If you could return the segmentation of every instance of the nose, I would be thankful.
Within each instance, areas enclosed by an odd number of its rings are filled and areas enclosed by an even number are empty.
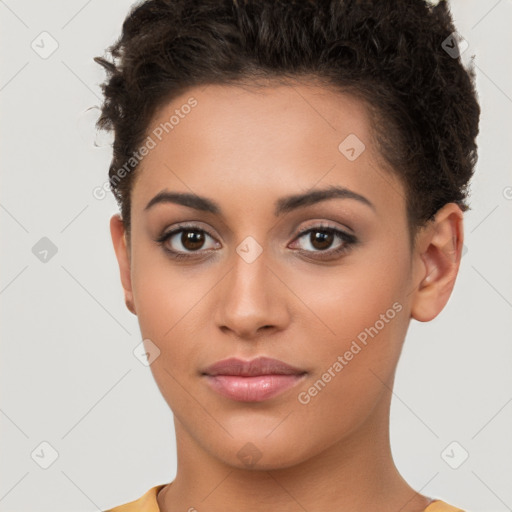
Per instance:
[[[274,331],[284,330],[288,324],[290,317],[286,300],[286,287],[277,276],[275,271],[269,265],[264,251],[255,261],[247,262],[235,252],[233,259],[233,266],[217,288],[215,320],[217,326],[226,333],[230,333],[239,338],[251,340],[267,335]]]

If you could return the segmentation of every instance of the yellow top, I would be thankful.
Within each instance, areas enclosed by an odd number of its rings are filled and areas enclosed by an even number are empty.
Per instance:
[[[166,484],[162,484],[154,487],[147,491],[143,496],[136,500],[103,512],[160,512],[157,500],[157,494]],[[440,500],[434,500],[423,512],[464,512],[464,511],[456,507],[450,505]]]

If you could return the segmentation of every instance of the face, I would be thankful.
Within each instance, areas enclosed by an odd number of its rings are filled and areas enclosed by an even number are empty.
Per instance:
[[[385,430],[389,389],[410,319],[416,279],[420,273],[409,247],[404,189],[401,181],[383,168],[372,140],[371,122],[362,101],[312,84],[266,86],[258,89],[216,85],[192,89],[160,110],[148,132],[150,150],[141,163],[132,192],[131,231],[128,263],[120,265],[130,307],[137,315],[148,352],[158,355],[150,367],[162,394],[174,413],[178,441],[232,466],[245,467],[248,455],[262,469],[294,465],[380,425]],[[285,376],[265,366],[247,376],[212,375],[206,368],[228,357],[248,361],[261,357],[273,358],[292,366],[296,372]]]

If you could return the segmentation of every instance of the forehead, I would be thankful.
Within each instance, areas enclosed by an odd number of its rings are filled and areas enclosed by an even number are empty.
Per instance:
[[[212,156],[227,144],[232,146],[233,155],[245,151],[248,155],[279,158],[288,149],[298,150],[297,143],[302,142],[305,151],[318,146],[319,137],[324,140],[323,150],[338,157],[338,144],[349,134],[354,134],[368,146],[371,136],[371,124],[365,103],[350,95],[340,93],[319,85],[300,83],[285,85],[276,83],[267,86],[209,85],[191,89],[160,109],[151,123],[148,131],[169,142],[194,144],[201,141],[201,151],[188,156],[201,158],[205,154]],[[158,156],[158,150],[153,155]]]
[[[289,85],[277,84],[257,87],[232,85],[210,85],[192,88],[160,109],[151,122],[147,132],[153,147],[141,162],[132,196],[132,209],[141,208],[162,189],[181,191],[219,198],[219,202],[239,202],[239,209],[253,203],[255,197],[270,199],[295,192],[302,192],[317,186],[340,185],[367,196],[376,204],[389,202],[390,186],[396,197],[394,203],[399,209],[404,201],[402,186],[398,179],[382,168],[373,141],[372,123],[365,104],[354,96],[334,91],[320,85],[298,83]]]

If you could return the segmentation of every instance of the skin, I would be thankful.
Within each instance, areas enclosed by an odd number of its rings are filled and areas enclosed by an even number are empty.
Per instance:
[[[147,133],[168,118],[193,95],[199,104],[142,160],[132,192],[130,238],[118,214],[111,218],[111,232],[128,309],[137,315],[142,335],[161,351],[150,367],[163,396],[174,413],[178,459],[177,478],[157,495],[161,511],[191,510],[214,512],[280,510],[285,511],[366,510],[422,512],[432,500],[415,492],[401,477],[392,460],[389,438],[389,412],[394,373],[411,318],[426,323],[438,315],[449,300],[459,267],[463,237],[463,213],[454,202],[444,205],[431,223],[419,231],[413,251],[409,246],[404,188],[398,177],[386,170],[372,139],[371,120],[362,101],[313,83],[269,84],[262,88],[216,85],[191,89],[158,111]],[[262,355],[279,359],[308,372],[298,386],[262,403],[237,403],[214,392],[199,372],[208,365],[230,356],[248,360]],[[373,326],[397,302],[402,308],[306,405],[298,400],[298,394],[311,388],[367,327]],[[333,185],[348,188],[372,202],[373,208],[352,198],[333,198],[275,216],[274,205],[279,198]],[[164,245],[193,256],[190,260],[174,261],[154,239],[180,222],[190,222],[204,230],[204,246],[181,245],[180,234]],[[318,256],[345,243],[336,236],[323,247],[297,231],[322,223],[354,235],[358,241],[343,254],[322,260]],[[222,214],[214,214],[171,203],[159,203],[145,211],[148,202],[163,190],[196,194],[219,203]],[[352,162],[337,147],[350,134],[356,134],[367,148]],[[248,235],[255,239],[263,252],[249,264],[235,250]],[[252,465],[237,455],[249,442],[257,454]]]

